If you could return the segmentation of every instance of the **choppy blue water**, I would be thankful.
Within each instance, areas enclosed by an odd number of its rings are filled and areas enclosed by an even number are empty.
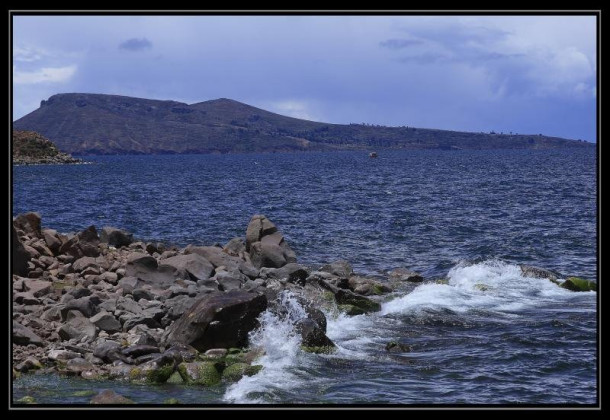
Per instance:
[[[243,233],[252,214],[263,213],[278,225],[302,262],[313,265],[340,258],[350,260],[357,271],[374,274],[400,266],[416,269],[428,277],[449,276],[449,285],[423,284],[410,293],[399,291],[386,301],[380,314],[347,318],[330,314],[329,335],[340,347],[334,356],[303,354],[294,341],[291,326],[269,316],[253,340],[267,349],[261,372],[234,385],[208,390],[167,386],[146,388],[125,384],[84,382],[52,377],[26,377],[13,383],[16,398],[44,387],[37,400],[52,403],[89,402],[87,397],[69,397],[65,389],[114,387],[139,402],[154,402],[170,393],[184,403],[306,403],[493,404],[498,403],[573,404],[596,403],[596,293],[569,293],[545,280],[523,278],[515,264],[526,263],[596,280],[596,156],[593,150],[548,151],[452,151],[382,152],[376,160],[361,152],[291,154],[89,157],[93,165],[14,167],[13,215],[26,211],[40,211],[45,225],[65,232],[79,230],[89,225],[123,227],[144,240],[159,240],[180,245],[223,243]],[[396,355],[386,353],[384,345],[391,339],[411,345],[413,352]]]

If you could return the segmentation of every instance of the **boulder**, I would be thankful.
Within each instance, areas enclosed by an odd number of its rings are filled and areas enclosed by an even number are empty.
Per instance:
[[[391,292],[392,288],[380,282],[370,278],[357,276],[353,276],[349,278],[348,285],[349,289],[358,294],[366,296],[371,295],[379,295]]]
[[[226,293],[212,293],[199,300],[173,324],[165,331],[164,342],[168,344],[179,343],[189,344],[199,351],[203,351],[213,348],[243,347],[247,345],[248,333],[258,326],[257,316],[267,308],[267,298],[263,295],[234,290]]]
[[[156,259],[150,255],[138,252],[134,252],[128,256],[126,267],[126,275],[130,277],[136,277],[144,283],[147,284],[162,287],[168,286],[174,283],[174,268],[167,265],[159,267]]]
[[[19,238],[14,226],[12,228],[12,246],[11,253],[12,273],[21,276],[28,276],[28,262],[30,259],[30,255],[25,249]]]
[[[99,301],[99,298],[91,296],[87,296],[77,299],[72,299],[65,302],[65,306],[61,311],[62,319],[66,319],[67,313],[74,310],[79,311],[83,315],[88,318],[90,318],[98,312],[97,303],[95,303]]]
[[[104,390],[97,395],[91,399],[90,404],[98,405],[113,404],[134,404],[133,401],[123,396],[118,394],[111,390]]]
[[[301,335],[301,342],[303,346],[310,347],[335,347],[334,343],[325,335],[324,331],[320,328],[316,322],[309,318],[305,318],[298,321],[295,326],[295,330]]]
[[[123,355],[134,358],[136,358],[144,355],[156,353],[160,353],[160,349],[158,347],[149,345],[133,345],[122,350]]]
[[[178,370],[184,382],[188,384],[193,384],[207,386],[211,386],[220,382],[221,376],[216,363],[207,361],[209,362],[200,362],[182,363],[178,366]]]
[[[66,340],[75,339],[80,340],[85,337],[89,340],[95,338],[96,334],[96,328],[94,324],[90,322],[88,318],[84,317],[79,311],[72,310],[67,313],[66,318],[67,320],[65,324],[60,327],[57,332],[59,336],[62,340]]]
[[[67,254],[76,259],[80,258],[84,256],[95,257],[99,256],[100,252],[98,247],[99,243],[99,237],[97,236],[97,232],[94,226],[91,226],[64,242],[59,251],[60,254]]]
[[[39,238],[41,237],[41,218],[39,214],[34,212],[30,212],[18,215],[13,221],[13,226],[18,229],[22,231],[27,235]]]
[[[48,281],[30,279],[24,280],[24,286],[25,290],[31,293],[35,297],[41,297],[46,295],[50,293],[52,289],[52,283]]]
[[[224,252],[222,248],[209,246],[188,246],[185,250],[185,254],[197,254],[203,257],[211,263],[215,267],[213,268],[223,267],[228,271],[239,271],[250,278],[255,279],[258,275],[260,271],[250,263],[244,260],[234,256],[232,256]]]
[[[62,243],[61,237],[59,235],[56,230],[50,229],[42,229],[42,235],[44,240],[47,246],[51,251],[54,255],[58,255],[61,247]]]
[[[338,260],[328,264],[322,266],[318,271],[326,272],[336,276],[344,278],[350,278],[353,274],[353,269],[351,265],[348,261],[344,260]]]
[[[118,248],[130,245],[133,241],[133,235],[130,233],[123,230],[112,227],[103,227],[101,232],[100,237],[101,242],[106,243],[111,246]]]
[[[110,363],[114,362],[116,360],[121,360],[123,355],[121,352],[121,347],[119,343],[111,340],[106,340],[95,347],[93,352],[93,356],[97,357],[105,362]]]
[[[121,330],[121,325],[119,321],[113,315],[105,311],[101,311],[94,316],[90,318],[90,321],[97,327],[101,330],[111,333],[117,332]]]
[[[187,295],[179,295],[165,300],[164,304],[168,309],[167,313],[167,317],[172,320],[176,320],[181,316],[199,300],[195,297],[190,297]]]
[[[325,289],[333,293],[336,303],[340,305],[352,305],[362,310],[366,313],[380,311],[381,309],[381,305],[363,296],[357,294],[349,290],[338,288],[330,284],[324,280],[319,280],[319,285]]]
[[[235,382],[240,380],[244,376],[252,376],[258,373],[262,369],[262,365],[250,365],[246,363],[234,363],[225,369],[222,374],[222,379],[228,382]]]
[[[253,215],[247,227],[246,232],[246,250],[250,252],[250,248],[253,243],[261,241],[264,236],[272,234],[278,231],[277,230],[276,226],[268,219],[263,215]]]
[[[221,291],[225,291],[237,290],[241,288],[249,279],[249,278],[237,270],[229,271],[221,270],[217,270],[216,273],[212,279],[218,284]]]
[[[160,268],[166,266],[174,270],[173,274],[176,277],[195,281],[208,279],[214,271],[214,266],[205,258],[199,254],[193,253],[194,254],[179,255],[162,260]]]
[[[246,246],[244,240],[241,238],[233,238],[223,247],[223,251],[231,256],[240,257],[240,258],[244,255],[246,255]]]
[[[41,338],[33,332],[30,329],[15,321],[12,321],[12,340],[14,344],[25,346],[32,344],[38,346],[43,346],[44,344]]]
[[[564,282],[560,284],[560,288],[561,287],[568,290],[577,292],[592,291],[597,291],[597,285],[595,282],[580,278],[576,277],[568,277]]]
[[[423,278],[419,273],[409,270],[405,268],[396,268],[388,273],[391,280],[395,281],[422,282]]]
[[[554,271],[541,268],[533,266],[525,265],[521,264],[520,267],[523,276],[533,278],[541,278],[548,279],[553,282],[556,282],[561,275]]]

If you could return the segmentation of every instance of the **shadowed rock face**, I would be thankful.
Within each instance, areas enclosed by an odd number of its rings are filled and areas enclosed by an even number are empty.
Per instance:
[[[594,147],[594,144],[539,135],[508,135],[399,127],[330,124],[297,119],[276,114],[225,98],[188,105],[174,101],[153,100],[113,95],[68,93],[55,95],[42,102],[40,108],[14,122],[15,130],[34,130],[47,137],[65,152],[83,154],[239,153],[254,152],[327,150],[380,148],[433,149],[535,149],[573,147]]]
[[[234,290],[226,293],[214,293],[198,301],[175,322],[167,331],[165,342],[168,346],[177,343],[189,344],[200,351],[217,348],[241,347],[247,345],[247,334],[258,325],[256,317],[267,308],[267,298],[263,295]]]
[[[21,276],[27,276],[28,271],[27,266],[28,261],[30,257],[20,240],[14,227],[12,227],[12,273]]]

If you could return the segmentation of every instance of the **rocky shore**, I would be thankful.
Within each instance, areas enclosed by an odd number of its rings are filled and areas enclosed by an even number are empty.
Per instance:
[[[12,348],[13,380],[25,373],[56,373],[90,379],[104,378],[147,383],[179,383],[197,386],[212,386],[221,382],[235,382],[245,375],[255,375],[262,367],[256,363],[264,350],[249,345],[249,333],[259,327],[260,315],[265,311],[291,319],[304,351],[318,353],[334,352],[335,345],[326,334],[326,317],[321,309],[338,310],[350,315],[379,311],[381,299],[395,288],[426,281],[422,276],[405,268],[394,269],[383,278],[357,275],[347,261],[336,261],[315,269],[298,263],[297,257],[277,227],[262,214],[251,217],[244,238],[234,238],[224,246],[188,246],[184,248],[136,241],[130,233],[106,226],[100,232],[93,226],[74,234],[65,235],[51,229],[43,229],[38,213],[25,213],[14,218],[12,230]],[[596,283],[573,277],[559,285],[573,291],[596,290]],[[127,399],[108,390],[95,396],[91,404],[130,403]],[[558,273],[522,265],[524,275],[558,281]],[[406,351],[403,345],[391,342],[385,347],[389,351]],[[298,305],[297,315],[285,305],[288,300]]]

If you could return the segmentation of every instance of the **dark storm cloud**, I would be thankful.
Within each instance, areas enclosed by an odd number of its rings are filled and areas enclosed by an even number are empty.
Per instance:
[[[388,48],[393,50],[397,50],[407,48],[411,46],[419,45],[423,44],[423,41],[414,39],[388,39],[388,40],[380,42],[380,47]]]
[[[152,42],[145,38],[132,38],[123,42],[119,45],[119,49],[131,51],[138,51],[147,49],[152,48]]]

